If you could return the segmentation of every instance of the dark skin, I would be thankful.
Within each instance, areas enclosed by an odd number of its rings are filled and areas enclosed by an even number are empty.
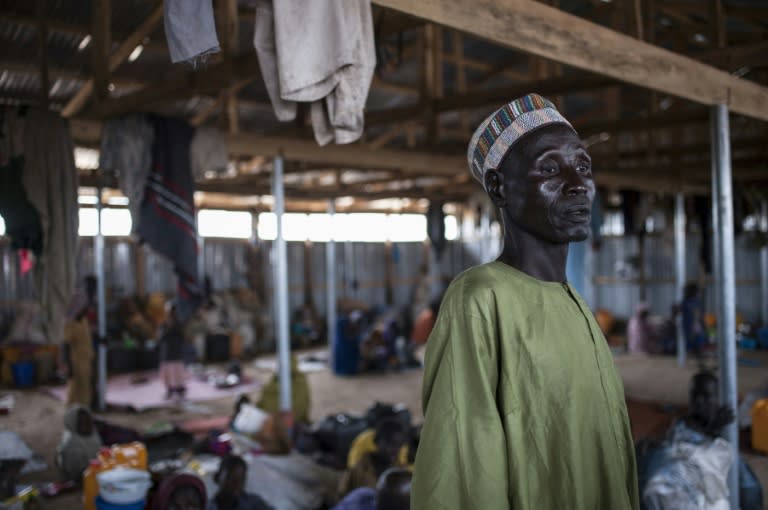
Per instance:
[[[491,200],[501,211],[504,228],[504,245],[498,260],[542,281],[566,282],[565,269],[569,243],[585,240],[589,234],[592,204],[595,192],[590,158],[583,143],[572,129],[564,125],[555,124],[543,127],[528,134],[510,149],[498,169],[489,169],[485,175],[485,186]]]

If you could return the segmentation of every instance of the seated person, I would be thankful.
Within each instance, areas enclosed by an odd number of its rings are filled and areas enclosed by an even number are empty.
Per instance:
[[[209,503],[208,510],[273,510],[271,506],[256,494],[251,494],[244,491],[247,469],[247,464],[241,456],[229,455],[222,459],[218,471],[214,477],[214,480],[218,486],[218,491],[214,497]]]
[[[299,370],[297,357],[292,355],[291,362],[291,385],[292,419],[301,423],[309,423],[310,420],[309,416],[311,403],[309,388],[305,374]],[[270,414],[275,414],[279,413],[279,379],[278,374],[275,374],[270,382],[264,387],[260,399],[255,406]]]
[[[351,492],[332,509],[334,510],[410,510],[410,491],[412,475],[410,471],[400,468],[390,468],[380,476],[375,490],[369,487],[361,487]]]
[[[196,476],[186,473],[179,473],[171,476],[163,480],[146,508],[153,510],[205,510],[207,500],[205,486],[202,480]]]
[[[286,416],[282,413],[268,414],[252,404],[248,396],[243,394],[237,400],[234,408],[234,412],[230,420],[229,426],[232,431],[256,441],[260,444],[263,453],[278,455],[288,454],[292,448],[291,429],[290,424],[292,420],[290,416]],[[246,420],[238,425],[238,420],[242,418],[241,413],[245,413]],[[243,422],[248,426],[243,428]]]
[[[365,454],[377,451],[376,440],[376,428],[369,428],[359,434],[352,443],[348,454],[347,463],[347,468],[351,468],[355,466]],[[406,466],[410,464],[409,459],[409,447],[407,443],[399,450],[397,457],[397,461],[399,465]]]
[[[77,404],[70,406],[64,416],[64,431],[56,452],[56,463],[61,472],[63,479],[81,481],[83,473],[91,460],[96,458],[102,445],[102,441],[95,428],[91,414],[85,407]]]
[[[658,510],[685,508],[721,508],[717,505],[728,505],[727,474],[733,462],[730,446],[726,441],[718,437],[724,427],[733,421],[734,415],[730,408],[718,405],[718,381],[716,375],[705,371],[696,374],[692,379],[689,399],[690,413],[675,424],[668,434],[668,438],[660,445],[639,445],[638,460],[638,476],[643,508]],[[738,461],[740,493],[740,506],[743,510],[762,509],[762,491],[753,473],[740,457]]]
[[[346,471],[340,483],[338,496],[342,497],[359,487],[375,487],[380,476],[388,469],[392,467],[406,467],[398,460],[398,455],[401,449],[406,443],[408,439],[407,432],[401,422],[395,419],[385,419],[376,427],[375,440],[376,450],[367,452],[360,457],[359,461]]]

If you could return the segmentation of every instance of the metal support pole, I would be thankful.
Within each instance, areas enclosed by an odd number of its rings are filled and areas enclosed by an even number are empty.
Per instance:
[[[760,249],[761,271],[761,285],[762,307],[762,323],[764,327],[768,327],[768,243]],[[768,200],[763,200],[761,204],[761,230],[764,234],[768,234]]]
[[[280,410],[285,412],[292,411],[291,390],[291,362],[289,328],[287,258],[287,248],[283,230],[283,218],[285,207],[285,202],[283,176],[283,158],[279,155],[273,161],[273,188],[274,204],[277,226],[277,236],[274,242],[273,256],[275,269],[274,274],[274,309],[276,313],[276,327],[278,350],[278,376],[280,391]]]
[[[97,284],[97,331],[98,335],[97,364],[97,402],[98,410],[106,410],[107,353],[106,336],[106,307],[105,284],[105,264],[104,257],[105,245],[102,226],[102,212],[103,190],[100,184],[97,188],[97,202],[96,206],[97,216],[97,230],[94,240],[94,259]]]
[[[717,314],[722,310],[721,299],[722,301],[722,272],[720,246],[721,246],[720,218],[720,214],[716,198],[719,194],[718,163],[718,154],[719,150],[716,142],[717,138],[717,124],[713,113],[710,120],[711,128],[711,186],[712,206],[711,210],[712,232],[712,245],[711,250],[712,256],[711,279],[712,285],[707,290],[706,296],[713,296],[711,301]],[[721,329],[722,321],[718,320],[716,336],[716,340],[719,344],[722,335]],[[703,307],[707,308],[706,300]]]
[[[719,104],[712,107],[712,116],[715,137],[712,144],[716,149],[716,169],[717,193],[712,196],[718,212],[719,245],[720,255],[719,259],[722,279],[720,286],[722,292],[718,317],[721,333],[719,345],[720,381],[720,403],[733,409],[734,416],[738,417],[737,385],[736,330],[735,303],[736,299],[735,278],[735,252],[734,241],[732,179],[728,109],[725,104]],[[739,509],[738,461],[739,457],[738,438],[738,425],[736,420],[723,429],[723,436],[731,445],[734,460],[728,476],[730,508]]]
[[[678,193],[675,197],[674,222],[674,243],[675,265],[675,290],[676,300],[682,300],[684,288],[686,283],[686,230],[685,199],[683,193]],[[684,336],[683,327],[682,313],[678,313],[676,322],[677,336],[677,356],[678,366],[682,368],[686,366],[686,340]]]
[[[326,245],[326,296],[327,336],[329,351],[329,360],[331,369],[335,370],[335,353],[334,346],[336,338],[337,308],[337,278],[336,249],[334,237],[335,199],[330,199],[328,203],[328,212],[329,222],[331,226],[331,235]]]

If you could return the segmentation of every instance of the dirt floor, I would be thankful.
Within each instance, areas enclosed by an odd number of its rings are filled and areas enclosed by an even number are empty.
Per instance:
[[[422,374],[421,369],[398,373],[347,378],[335,377],[326,370],[307,374],[312,393],[312,419],[318,419],[328,414],[339,412],[363,412],[375,401],[403,403],[411,409],[415,422],[422,419],[420,399]],[[623,378],[628,399],[683,407],[687,400],[688,380],[697,369],[697,364],[692,361],[682,370],[677,367],[675,359],[632,355],[623,355],[616,358],[617,366]],[[61,434],[64,408],[62,403],[36,390],[21,391],[10,390],[1,393],[16,395],[16,407],[9,416],[0,416],[0,427],[17,431],[30,446],[44,456],[49,465],[53,466],[53,455]],[[101,416],[116,423],[141,430],[154,423],[162,421],[180,422],[184,420],[229,415],[235,398],[231,397],[184,408],[180,406],[140,413],[110,412]],[[765,383],[768,378],[768,354],[747,356],[759,366],[739,366],[739,391],[743,394]],[[768,495],[768,457],[746,452],[745,457],[756,472]],[[43,502],[42,509],[80,509],[79,494],[74,493]],[[55,470],[51,468],[47,471],[25,476],[24,482],[49,481],[55,479]],[[246,374],[265,380],[269,378],[269,373],[247,365]],[[648,409],[659,407],[649,403]],[[250,397],[258,398],[257,392]]]

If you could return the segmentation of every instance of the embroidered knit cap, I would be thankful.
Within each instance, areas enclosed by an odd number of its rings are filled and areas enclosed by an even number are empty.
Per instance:
[[[573,129],[572,125],[562,116],[551,101],[535,93],[531,93],[502,106],[483,121],[473,134],[468,149],[468,162],[473,175],[484,187],[484,174],[489,169],[497,169],[504,157],[513,144],[526,134],[545,125],[554,124],[564,124]]]

